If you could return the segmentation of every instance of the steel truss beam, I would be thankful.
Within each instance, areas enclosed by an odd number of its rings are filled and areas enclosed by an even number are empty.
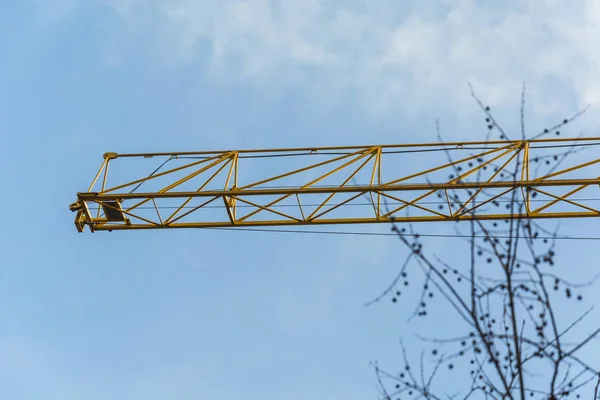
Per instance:
[[[77,194],[77,201],[69,206],[76,214],[75,225],[80,233],[87,226],[93,231],[142,229],[277,226],[401,222],[423,222],[469,220],[501,220],[519,218],[575,218],[600,216],[600,210],[573,195],[600,185],[599,158],[579,159],[574,165],[558,167],[571,150],[600,144],[600,138],[580,138],[576,139],[545,139],[518,141],[432,143],[420,144],[335,147],[205,152],[121,154],[106,153],[102,164],[88,190]],[[137,161],[164,158],[166,163],[183,161],[182,165],[108,186],[108,166],[122,160]],[[242,161],[253,159],[275,161],[271,175],[263,179],[251,179],[247,184],[241,181],[242,174],[254,175],[258,169],[245,170]],[[536,177],[530,177],[539,169],[540,158],[554,168]],[[403,172],[416,165],[432,164],[407,175],[388,173],[395,171]],[[350,206],[360,201],[365,208],[361,214]],[[418,162],[410,164],[404,160],[410,155],[419,155]],[[446,159],[442,162],[433,161],[432,154],[442,154]],[[506,211],[493,210],[501,201],[506,202]],[[297,157],[301,163],[288,166],[286,161]],[[153,186],[151,190],[140,191],[141,185]],[[449,178],[441,180],[440,176],[449,173]],[[437,196],[438,202],[430,201]]]

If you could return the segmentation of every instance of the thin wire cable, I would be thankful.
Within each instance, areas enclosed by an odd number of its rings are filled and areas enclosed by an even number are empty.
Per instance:
[[[543,148],[555,148],[576,147],[580,147],[595,146],[600,145],[600,143],[588,143],[586,144],[581,143],[577,144],[566,144],[546,145],[529,146],[530,149]]]
[[[151,178],[155,174],[165,165],[174,158],[172,156],[165,161],[158,167],[147,177],[145,179]],[[147,181],[145,180],[141,182],[136,186],[129,192],[131,194],[135,192],[139,187]]]
[[[332,207],[341,205],[348,206],[367,206],[372,207],[374,203],[368,202],[361,203],[327,203],[327,205]],[[135,209],[142,209],[155,210],[157,207],[159,210],[178,209],[180,206],[157,206],[156,208],[153,206],[140,206]],[[448,202],[444,200],[438,201],[425,201],[417,203],[420,205],[447,205]],[[600,201],[600,198],[569,198],[570,201]],[[201,207],[204,209],[225,209],[225,205],[208,205]],[[298,208],[298,204],[281,204],[276,206],[276,208]],[[530,203],[543,203],[553,201],[553,199],[530,199]],[[235,208],[257,208],[254,206],[250,205],[238,204]],[[512,199],[498,199],[496,203],[511,203]],[[317,207],[322,205],[322,203],[314,204],[302,204],[303,207]],[[198,206],[185,206],[181,209],[188,209],[195,208]],[[390,202],[391,205],[399,205],[405,203],[399,202]],[[95,207],[90,207],[91,210],[95,210],[101,207],[99,206]]]
[[[311,234],[336,235],[369,236],[399,236],[395,233],[373,232],[341,231],[307,230],[275,229],[253,228],[243,228],[203,228],[202,229],[257,232],[274,233]],[[482,235],[468,235],[446,234],[419,234],[401,233],[405,236],[420,237],[447,238],[485,238],[488,236]],[[600,237],[586,236],[540,236],[531,239],[536,240],[541,240],[545,239],[550,240],[600,240]],[[515,239],[514,237],[503,235],[490,235],[489,238],[506,239]],[[521,237],[520,239],[529,239],[527,238]]]
[[[270,158],[287,157],[304,156],[327,155],[337,155],[337,156],[353,154],[357,152],[330,151],[326,152],[302,152],[288,153],[266,154],[239,155],[238,159]],[[382,154],[403,154],[418,153],[439,152],[443,152],[451,150],[490,150],[490,147],[480,146],[472,146],[468,147],[461,147],[457,148],[451,147],[403,150],[386,150],[382,151]],[[594,142],[590,143],[564,144],[538,145],[529,146],[530,149],[551,149],[555,148],[600,146],[600,142]],[[210,156],[175,156],[179,159],[206,159],[211,158]],[[367,149],[369,146],[365,146]]]

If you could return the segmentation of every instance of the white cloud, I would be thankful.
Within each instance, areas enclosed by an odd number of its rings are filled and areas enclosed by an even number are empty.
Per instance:
[[[451,1],[439,0],[426,7],[418,1],[397,2],[390,0],[371,1],[281,0],[211,1],[169,0],[148,3],[120,11],[129,21],[141,7],[151,7],[162,18],[148,25],[148,29],[159,30],[148,37],[161,38],[151,45],[170,65],[202,61],[208,64],[208,76],[211,80],[257,85],[301,85],[332,101],[350,89],[359,95],[374,113],[388,113],[400,109],[417,112],[430,106],[432,102],[446,105],[460,113],[469,95],[466,84],[470,80],[491,105],[501,106],[516,100],[523,80],[528,83],[530,100],[545,114],[562,110],[573,102],[600,104],[600,52],[595,50],[600,40],[600,7],[595,0],[585,0],[575,3],[547,0],[533,0],[526,3],[485,5],[473,0]],[[199,60],[207,54],[198,51],[198,43],[210,43],[209,60]]]

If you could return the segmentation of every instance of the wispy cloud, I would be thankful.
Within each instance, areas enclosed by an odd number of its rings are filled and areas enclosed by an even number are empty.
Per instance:
[[[600,53],[594,50],[600,41],[600,6],[593,0],[580,1],[575,5],[564,2],[545,0],[486,5],[470,0],[455,2],[439,0],[426,7],[420,2],[403,2],[402,7],[390,0],[374,2],[363,0],[348,1],[300,0],[204,1],[172,0],[141,3],[130,2],[128,7],[120,6],[120,16],[130,21],[139,17],[141,10],[152,8],[160,17],[147,27],[160,32],[148,36],[156,39],[154,50],[170,63],[206,63],[209,79],[255,85],[278,85],[301,84],[330,97],[339,96],[350,90],[358,93],[375,112],[387,112],[400,106],[416,109],[427,107],[432,97],[448,99],[448,106],[459,105],[468,97],[466,82],[470,80],[493,106],[513,102],[523,80],[537,90],[530,93],[536,103],[550,113],[574,100],[581,103],[600,103]],[[576,97],[566,100],[554,95],[557,89],[566,89]],[[197,50],[201,42],[209,47],[209,52]]]

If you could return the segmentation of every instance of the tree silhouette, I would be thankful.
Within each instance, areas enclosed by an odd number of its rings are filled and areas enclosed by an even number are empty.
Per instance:
[[[408,251],[406,259],[392,284],[371,303],[387,299],[404,307],[417,303],[409,319],[431,317],[431,304],[437,302],[454,313],[456,322],[452,328],[463,333],[449,337],[442,333],[432,336],[419,334],[420,356],[418,362],[413,361],[402,344],[403,360],[401,370],[392,372],[375,363],[374,367],[383,399],[466,399],[470,398],[501,399],[549,399],[579,398],[582,394],[593,393],[591,398],[597,399],[600,382],[599,370],[582,355],[590,341],[600,333],[600,328],[582,335],[577,328],[591,310],[568,314],[569,320],[559,319],[557,304],[571,301],[581,305],[584,299],[582,292],[593,283],[577,284],[565,278],[556,267],[557,229],[550,231],[534,221],[521,218],[525,204],[524,196],[519,196],[517,190],[513,190],[505,202],[494,200],[488,206],[509,209],[513,218],[501,221],[472,220],[454,225],[457,235],[466,237],[465,260],[454,265],[427,248],[412,226],[402,227],[393,222],[391,229]],[[537,169],[555,170],[568,157],[580,150],[573,147],[533,159]],[[509,141],[509,136],[499,125],[489,108],[482,103],[471,88],[472,95],[484,114],[487,128],[486,142],[494,135]],[[449,196],[455,207],[461,208],[467,203],[475,204],[477,197],[485,196],[485,190],[475,194],[462,192],[437,193],[440,198]],[[560,134],[560,130],[582,114],[584,110],[550,128],[545,129],[528,139]],[[404,298],[402,292],[406,286],[415,284],[415,276],[420,277],[418,298]],[[521,140],[527,140],[525,129],[525,85],[521,99]],[[519,180],[519,160],[514,170],[503,172],[505,179]],[[440,386],[444,378],[453,382],[453,387]],[[453,177],[462,174],[456,165]],[[527,194],[535,198],[538,192],[530,190]],[[446,156],[452,161],[449,151]],[[573,310],[578,308],[567,304]]]

